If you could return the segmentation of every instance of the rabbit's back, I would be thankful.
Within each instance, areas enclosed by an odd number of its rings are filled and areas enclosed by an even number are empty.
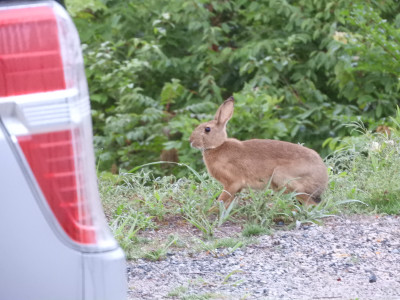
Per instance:
[[[214,161],[220,160],[224,162],[231,162],[249,165],[249,166],[253,163],[259,164],[263,161],[269,164],[281,164],[287,162],[300,162],[323,163],[318,153],[311,149],[298,144],[282,141],[266,139],[253,139],[244,141],[240,141],[236,139],[229,138],[220,146],[216,148],[207,150],[204,154]]]

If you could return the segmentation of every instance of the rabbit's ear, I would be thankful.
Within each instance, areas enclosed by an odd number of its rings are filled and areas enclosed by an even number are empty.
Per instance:
[[[217,124],[225,124],[229,121],[233,114],[234,106],[234,99],[232,96],[225,100],[224,102],[218,109],[215,116],[215,120],[217,121]]]

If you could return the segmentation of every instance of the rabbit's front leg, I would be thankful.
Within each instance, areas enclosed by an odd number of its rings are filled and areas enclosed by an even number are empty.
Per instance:
[[[225,208],[227,209],[233,200],[236,193],[240,191],[241,190],[241,186],[242,185],[233,183],[233,184],[228,185],[224,185],[224,188],[218,198],[217,201],[223,201],[224,203]]]

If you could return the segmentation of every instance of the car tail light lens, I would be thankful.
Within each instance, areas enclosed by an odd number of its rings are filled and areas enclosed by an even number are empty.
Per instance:
[[[37,3],[4,9],[0,8],[0,118],[12,139],[38,189],[40,197],[44,199],[51,218],[57,220],[57,227],[68,240],[88,250],[97,251],[117,247],[116,243],[108,229],[99,199],[95,169],[90,108],[79,38],[74,25],[65,11],[59,4],[50,2]]]

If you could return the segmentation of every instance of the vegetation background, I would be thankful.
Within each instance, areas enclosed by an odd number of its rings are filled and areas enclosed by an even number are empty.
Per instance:
[[[343,138],[352,134],[346,124],[360,120],[372,131],[389,122],[389,116],[394,116],[399,99],[400,51],[400,2],[393,0],[334,0],[267,0],[259,1],[237,0],[91,0],[87,1],[67,0],[66,4],[78,28],[84,48],[85,63],[91,98],[96,148],[99,170],[117,171],[160,160],[179,160],[199,170],[203,167],[200,152],[190,148],[188,137],[197,124],[212,117],[218,105],[232,94],[236,100],[235,114],[228,126],[228,134],[239,139],[270,138],[302,143],[319,151],[323,157],[341,147]],[[166,170],[159,168],[158,173],[174,172],[178,177],[187,174],[185,169]]]
[[[217,256],[215,249],[225,247],[232,251],[253,242],[252,236],[271,232],[280,226],[296,227],[341,213],[400,214],[400,112],[399,106],[400,72],[400,2],[395,0],[266,0],[260,1],[238,0],[67,0],[66,5],[76,24],[83,44],[86,72],[90,91],[100,192],[104,209],[112,231],[129,258],[163,259],[171,247],[199,248]],[[190,148],[188,140],[190,133],[200,122],[211,119],[220,103],[232,94],[235,98],[235,113],[228,125],[228,134],[239,139],[269,138],[301,143],[318,151],[325,160],[330,176],[329,186],[320,205],[310,207],[298,205],[295,193],[270,190],[241,192],[228,210],[220,206],[218,215],[210,214],[210,210],[222,186],[206,174],[200,151]],[[240,227],[240,232],[217,238],[218,227],[232,225]],[[173,167],[153,163],[161,160],[178,161],[186,165]],[[170,228],[170,233],[154,239],[154,229]],[[191,236],[180,237],[178,228],[187,228]],[[150,168],[138,168],[144,164]]]

